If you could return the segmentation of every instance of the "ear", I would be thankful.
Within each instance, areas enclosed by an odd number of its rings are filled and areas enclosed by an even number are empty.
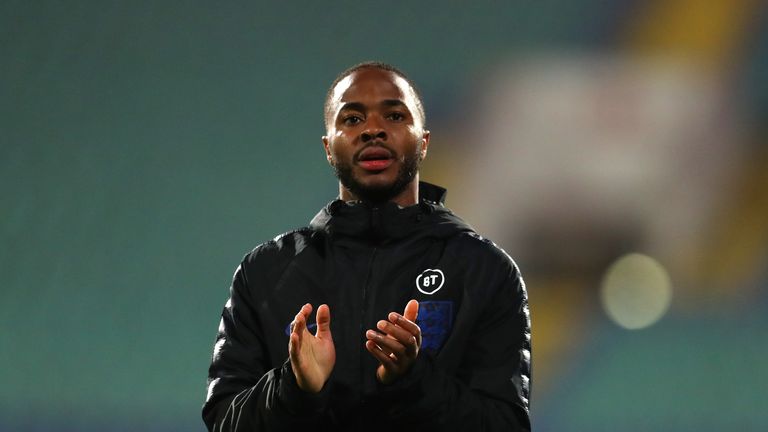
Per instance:
[[[321,138],[324,148],[326,154],[326,158],[329,164],[332,166],[334,165],[333,159],[332,155],[330,151],[330,144],[329,140],[327,136],[322,136]]]
[[[422,161],[426,156],[430,140],[430,131],[429,131],[425,129],[422,134],[422,138],[421,139],[422,143],[420,153]]]

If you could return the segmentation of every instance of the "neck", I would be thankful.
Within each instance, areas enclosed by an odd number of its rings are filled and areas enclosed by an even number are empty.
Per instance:
[[[401,207],[408,207],[417,204],[419,200],[419,190],[418,186],[419,182],[419,175],[417,173],[409,184],[397,195],[389,199],[388,202],[393,202]],[[358,196],[345,187],[339,182],[340,199],[346,202],[353,201],[368,201]]]

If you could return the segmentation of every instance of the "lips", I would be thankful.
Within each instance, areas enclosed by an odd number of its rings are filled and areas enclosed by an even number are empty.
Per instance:
[[[392,151],[384,147],[378,146],[372,146],[364,149],[357,155],[356,160],[358,165],[362,168],[369,171],[380,171],[385,169],[391,165],[394,161],[394,155]]]

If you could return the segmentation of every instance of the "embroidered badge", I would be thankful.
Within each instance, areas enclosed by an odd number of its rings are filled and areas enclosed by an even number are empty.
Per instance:
[[[431,295],[438,291],[443,286],[445,279],[443,272],[438,269],[427,269],[417,276],[416,281],[416,286],[419,291],[424,294]]]
[[[452,319],[453,315],[452,311],[453,301],[421,301],[419,304],[419,309],[417,321],[422,333],[422,342],[421,349],[434,354],[441,348],[452,328]]]

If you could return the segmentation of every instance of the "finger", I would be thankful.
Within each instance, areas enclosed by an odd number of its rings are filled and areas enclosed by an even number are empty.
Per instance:
[[[389,348],[389,346],[383,343],[378,343],[387,339],[393,340],[392,338],[386,335],[380,333],[373,330],[368,330],[365,335],[367,339],[375,344],[383,351],[388,355],[395,355],[393,350]]]
[[[311,304],[307,303],[308,304],[303,305],[299,312],[299,314],[300,314],[304,317],[305,321],[308,319],[313,309],[313,307]]]
[[[316,336],[322,338],[331,338],[330,325],[330,320],[331,320],[329,307],[325,303],[324,305],[319,306],[316,315],[316,319],[317,327]]]
[[[395,371],[396,369],[395,359],[391,358],[389,353],[384,352],[378,345],[371,340],[368,340],[365,345],[366,349],[389,371]]]
[[[404,310],[404,315],[407,320],[414,322],[416,321],[418,315],[419,305],[418,301],[412,298],[407,304]]]
[[[294,333],[290,335],[289,342],[289,355],[292,365],[298,365],[300,357],[299,353],[300,349],[300,343],[299,336]]]
[[[420,327],[416,324],[414,320],[410,320],[401,315],[394,312],[391,312],[388,316],[388,321],[404,329],[414,336],[419,340],[421,336],[421,332]]]
[[[377,327],[380,331],[393,338],[397,340],[404,345],[415,344],[416,342],[415,336],[412,333],[397,325],[386,321],[382,320],[377,323]]]
[[[291,325],[291,331],[293,332],[294,330],[300,334],[306,327],[306,323],[313,308],[311,304],[307,303],[307,304],[303,305],[295,316],[294,320]],[[296,329],[299,322],[300,317],[304,325],[303,329]]]
[[[306,321],[304,316],[300,312],[295,316],[292,331],[292,335],[296,335],[299,341],[301,341],[303,335],[306,329]]]
[[[371,330],[366,332],[366,337],[380,347],[380,349],[388,354],[394,354],[398,358],[404,358],[406,351],[406,347],[399,341],[393,338]]]
[[[387,321],[380,321],[376,324],[378,328],[389,336],[394,338],[403,345],[405,349],[404,353],[410,357],[415,357],[419,351],[421,343],[420,340],[420,334],[415,335],[398,326]]]

